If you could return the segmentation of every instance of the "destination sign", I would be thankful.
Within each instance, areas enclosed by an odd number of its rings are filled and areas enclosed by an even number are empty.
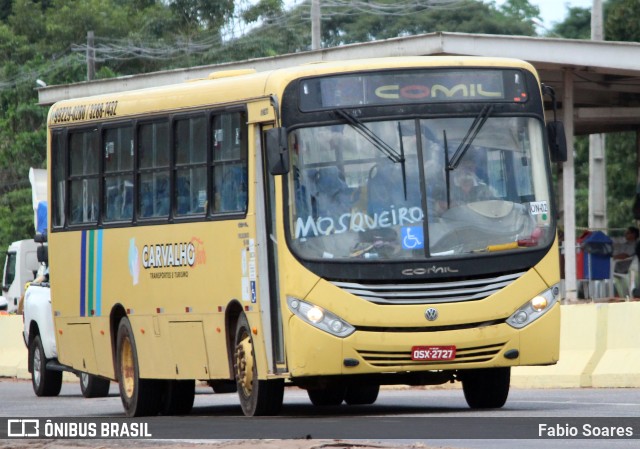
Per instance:
[[[523,71],[511,69],[502,70],[496,69],[428,69],[376,72],[329,76],[306,79],[300,82],[299,95],[300,110],[311,111],[324,109],[395,104],[456,102],[525,102],[528,98]]]

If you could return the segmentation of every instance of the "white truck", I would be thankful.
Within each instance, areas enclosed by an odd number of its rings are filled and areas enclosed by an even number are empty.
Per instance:
[[[4,310],[8,313],[16,313],[20,299],[24,293],[24,287],[26,283],[34,280],[40,268],[36,253],[37,249],[37,244],[32,238],[11,243],[7,251],[4,266],[2,281],[2,295],[0,298],[0,310]]]
[[[14,313],[18,312],[19,301],[25,292],[25,284],[34,280],[42,269],[42,265],[38,262],[36,253],[38,245],[32,238],[13,242],[8,248],[5,260],[2,281],[2,296],[0,296],[0,310],[9,313]],[[47,175],[46,170],[30,168],[29,177],[32,189],[32,199],[34,215],[34,223],[37,233],[45,233],[47,224],[46,219]]]

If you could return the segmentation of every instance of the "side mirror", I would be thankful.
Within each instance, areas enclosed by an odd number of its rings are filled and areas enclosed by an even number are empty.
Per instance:
[[[34,241],[37,243],[46,243],[48,239],[47,238],[47,234],[46,232],[44,233],[36,233],[34,237]]]
[[[42,245],[37,247],[36,252],[37,250],[37,259],[39,263],[43,263],[48,266],[48,246]]]
[[[273,128],[266,131],[267,162],[272,175],[283,175],[288,173],[290,168],[288,146],[286,128],[283,127],[279,128]]]
[[[562,122],[558,121],[552,121],[547,124],[547,131],[551,162],[567,162],[567,147],[565,130]]]

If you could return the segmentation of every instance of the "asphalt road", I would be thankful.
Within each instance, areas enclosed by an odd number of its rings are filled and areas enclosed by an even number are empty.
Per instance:
[[[90,399],[82,398],[78,383],[64,383],[61,395],[54,398],[37,398],[33,393],[30,382],[0,378],[0,438],[7,435],[7,419],[38,418],[42,425],[47,418],[54,423],[93,423],[98,426],[107,421],[118,432],[118,425],[126,427],[136,423],[147,431],[152,439],[228,441],[234,439],[306,439],[372,440],[384,443],[420,443],[459,448],[536,448],[544,445],[545,449],[566,448],[640,448],[640,389],[546,389],[542,390],[512,389],[506,405],[502,409],[478,411],[468,409],[460,388],[400,389],[383,389],[375,405],[360,406],[314,407],[309,401],[305,391],[294,388],[287,388],[281,414],[277,417],[247,418],[243,416],[235,394],[213,394],[209,386],[198,387],[194,407],[190,415],[185,417],[157,417],[145,419],[125,419],[116,384],[112,383],[110,397]]]

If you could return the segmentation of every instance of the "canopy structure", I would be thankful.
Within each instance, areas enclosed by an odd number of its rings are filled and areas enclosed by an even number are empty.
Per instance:
[[[205,78],[213,71],[250,68],[260,71],[314,62],[371,57],[430,55],[456,55],[510,57],[527,60],[535,66],[543,82],[556,90],[559,108],[559,119],[565,123],[569,149],[573,148],[573,136],[623,131],[640,130],[640,54],[640,44],[636,43],[557,39],[515,36],[483,35],[439,32],[278,56],[215,65],[203,66],[64,85],[46,87],[38,89],[40,105],[50,105],[59,100],[182,82],[193,79]],[[558,187],[561,193],[561,225],[564,229],[566,297],[573,300],[576,296],[575,229],[575,200],[573,153],[570,149],[568,161],[562,166],[562,179]],[[640,154],[640,139],[636,139],[636,151]],[[592,185],[591,189],[604,189],[601,185]]]

